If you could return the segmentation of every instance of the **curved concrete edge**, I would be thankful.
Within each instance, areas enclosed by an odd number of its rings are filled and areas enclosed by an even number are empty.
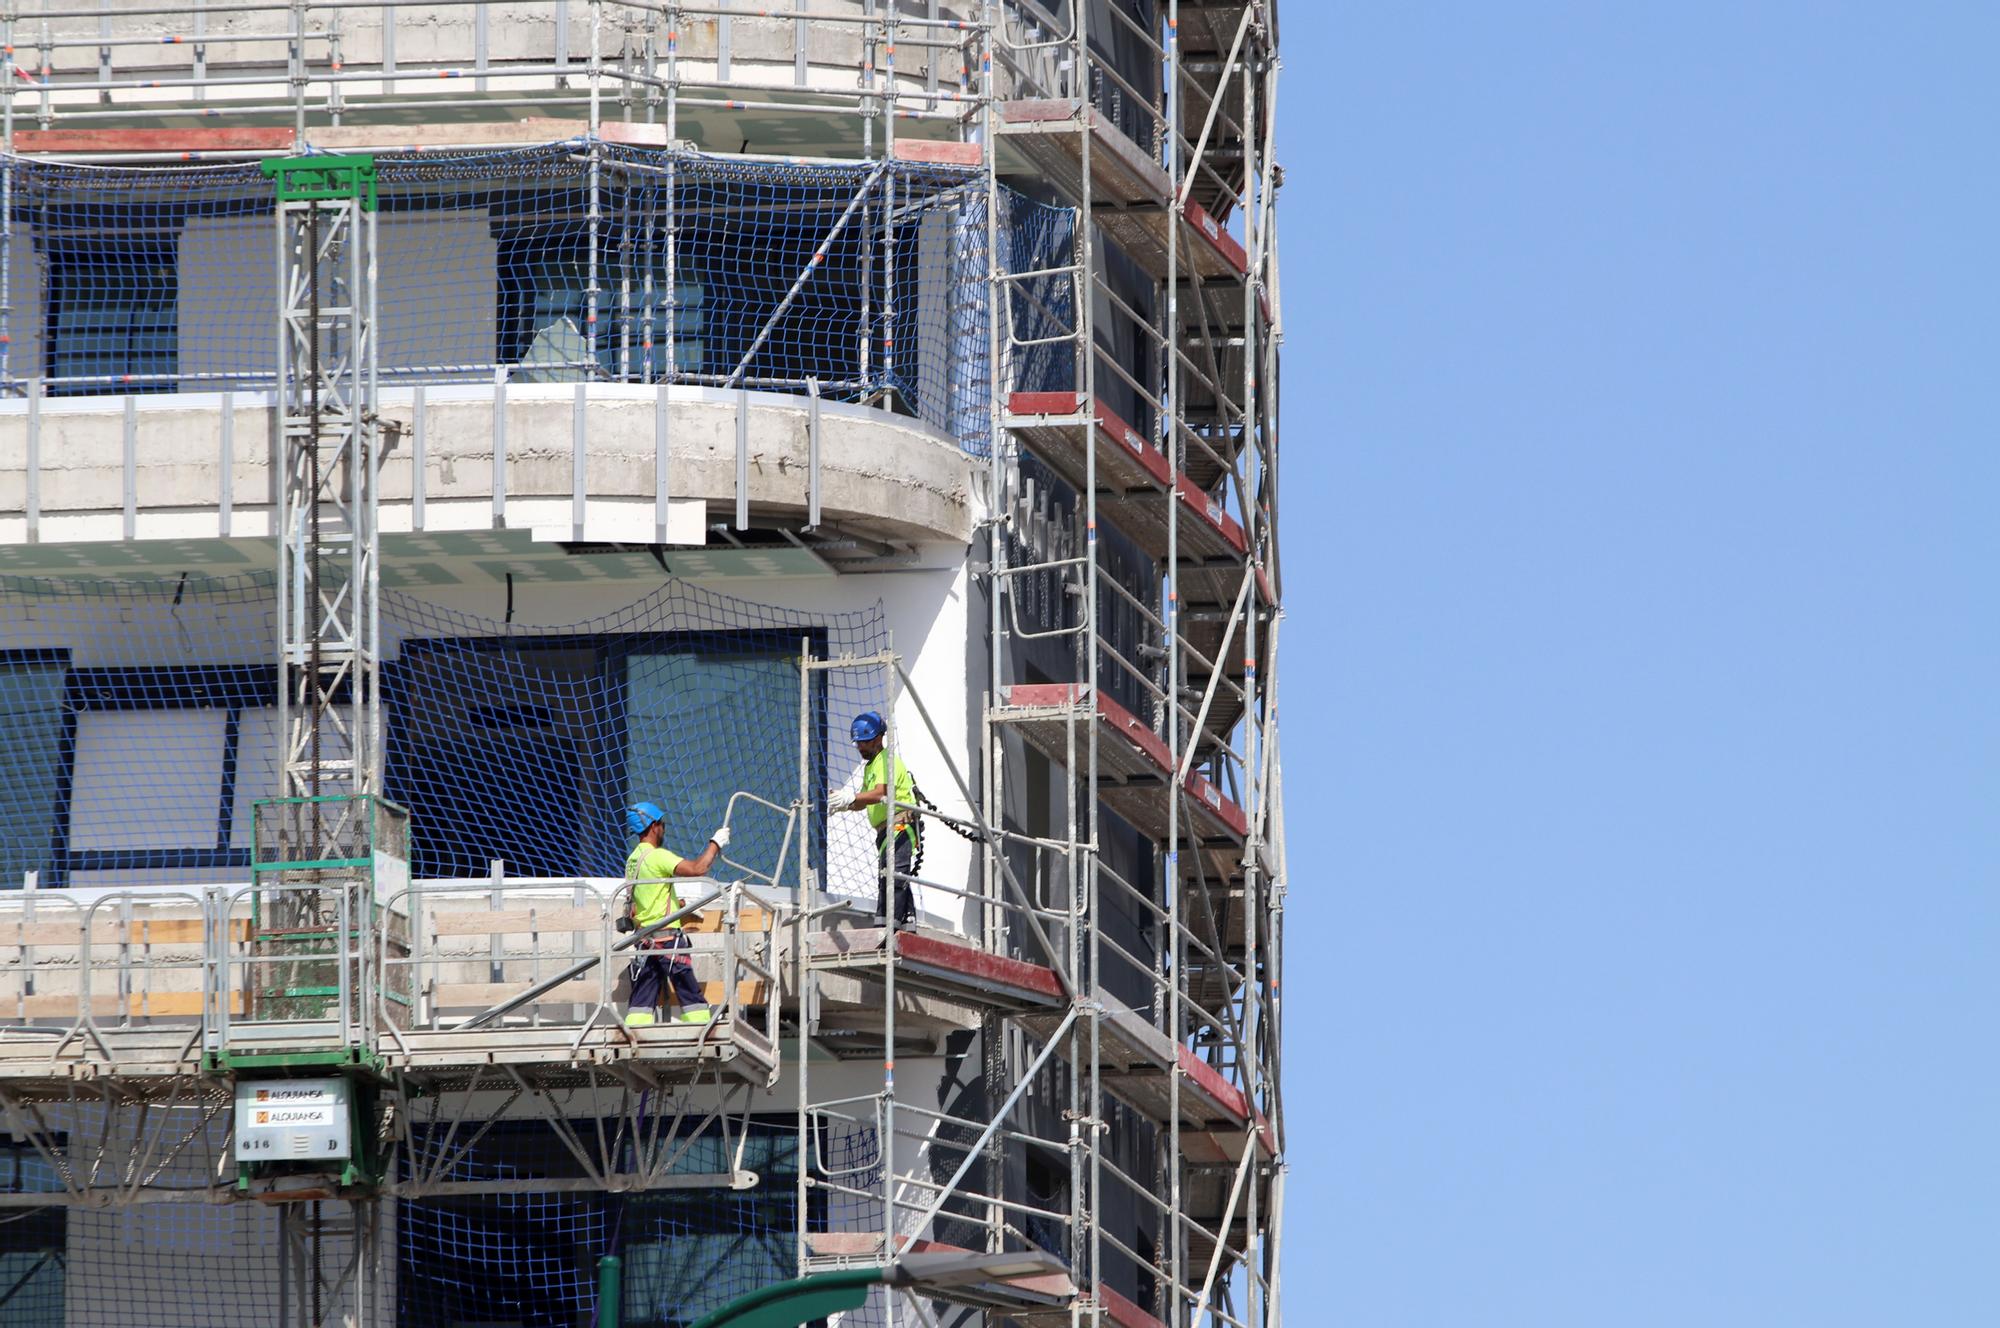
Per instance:
[[[801,396],[677,387],[667,389],[664,413],[658,388],[596,384],[569,384],[509,384],[500,407],[490,386],[425,389],[420,444],[415,391],[384,388],[379,411],[394,432],[380,475],[383,530],[571,527],[579,491],[585,502],[580,539],[651,543],[655,515],[657,439],[665,432],[674,542],[701,543],[707,522],[732,520],[737,499],[739,436],[746,456],[751,523],[799,525],[809,509],[812,403]],[[275,412],[268,393],[240,393],[231,402],[227,467],[220,395],[131,397],[129,462],[125,397],[53,399],[41,402],[36,471],[29,473],[29,414],[23,401],[0,402],[0,539],[24,540],[32,487],[41,542],[268,536],[275,493]],[[884,542],[964,545],[972,531],[971,458],[924,422],[871,408],[823,402],[819,406],[820,520]],[[504,486],[496,502],[494,456],[497,433]],[[421,480],[413,461],[422,446]]]

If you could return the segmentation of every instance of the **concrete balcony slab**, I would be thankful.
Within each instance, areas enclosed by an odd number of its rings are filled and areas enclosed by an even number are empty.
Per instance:
[[[767,567],[714,532],[714,526],[799,529],[817,512],[822,526],[890,546],[964,546],[972,530],[971,462],[953,442],[919,420],[876,409],[771,393],[599,384],[535,384],[384,389],[380,412],[390,432],[379,497],[385,582],[392,585],[448,583],[511,574],[583,581],[622,574],[573,547],[635,563],[623,575],[657,575],[660,564],[646,552],[618,554],[613,546],[679,546],[692,574],[717,575],[716,555],[741,552],[741,575],[827,571],[802,550],[765,551],[785,568]],[[0,402],[0,575],[156,575],[163,569],[235,574],[270,565],[274,509],[276,415],[268,393],[57,398]]]

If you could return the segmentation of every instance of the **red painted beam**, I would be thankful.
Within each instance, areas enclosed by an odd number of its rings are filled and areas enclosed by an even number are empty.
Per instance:
[[[1186,781],[1187,790],[1237,837],[1247,837],[1248,829],[1247,815],[1232,801],[1225,797],[1202,775],[1190,771]]]
[[[1145,436],[1124,421],[1100,400],[1095,403],[1093,413],[1097,426],[1134,456],[1150,475],[1162,486],[1167,486],[1174,477],[1170,463],[1159,449]],[[1024,392],[1011,394],[1008,401],[1008,411],[1014,415],[1074,415],[1081,412],[1082,402],[1078,395],[1070,392]]]
[[[1007,123],[1032,123],[1069,120],[1078,117],[1079,107],[1076,102],[1063,99],[1024,99],[1001,103],[1000,110],[1002,119]]]
[[[1098,713],[1106,724],[1117,731],[1151,760],[1164,775],[1173,770],[1169,749],[1165,741],[1144,722],[1116,701],[1100,692],[1097,696]]]
[[[1049,683],[1045,684],[1020,684],[1009,688],[1007,694],[1008,704],[1025,707],[1061,706],[1072,704],[1078,699],[1081,689],[1075,683]]]
[[[1247,272],[1247,254],[1240,243],[1218,222],[1196,203],[1188,201],[1185,211],[1189,221],[1219,255],[1239,272]]]
[[[1247,554],[1247,542],[1240,524],[1217,502],[1185,475],[1178,475],[1175,480],[1176,490],[1183,504],[1195,515],[1213,528],[1240,554]]]
[[[1142,1309],[1134,1302],[1109,1288],[1099,1287],[1096,1291],[1096,1298],[1104,1305],[1105,1317],[1119,1328],[1166,1328],[1162,1321]]]
[[[1247,1099],[1241,1091],[1222,1077],[1220,1073],[1185,1046],[1177,1046],[1177,1062],[1182,1073],[1206,1094],[1215,1100],[1236,1120],[1246,1126],[1250,1123],[1252,1113]]]
[[[1151,761],[1164,777],[1174,770],[1167,745],[1150,727],[1116,701],[1100,692],[1096,697],[1098,719],[1116,731]],[[1246,814],[1199,773],[1190,772],[1184,784],[1188,791],[1235,836],[1247,837],[1248,824]],[[1023,707],[1056,707],[1074,704],[1080,699],[1082,688],[1074,683],[1020,684],[1007,689],[1007,705]]]
[[[897,138],[892,155],[897,159],[919,163],[977,167],[983,164],[982,151],[980,144],[946,141]]]
[[[1054,999],[1061,999],[1064,993],[1057,976],[1048,968],[1009,957],[915,933],[898,933],[896,938],[897,954],[911,961],[954,972],[994,985],[1011,987]]]
[[[1038,1295],[1047,1295],[1060,1300],[1076,1293],[1072,1278],[1064,1274],[1044,1274],[1000,1279],[1004,1285],[1017,1287]],[[898,1244],[908,1253],[970,1254],[975,1252],[966,1248],[920,1238],[898,1237]]]

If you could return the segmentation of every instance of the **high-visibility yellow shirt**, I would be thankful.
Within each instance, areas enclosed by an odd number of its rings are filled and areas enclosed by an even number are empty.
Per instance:
[[[914,780],[903,762],[898,756],[894,761],[894,798],[898,811],[898,828],[910,829],[910,817],[915,805]],[[865,766],[861,781],[862,792],[889,786],[890,754],[885,750],[872,757]],[[866,811],[871,826],[879,831],[886,825],[889,807],[886,797],[883,801],[868,805]]]
[[[634,921],[639,928],[651,926],[682,907],[672,882],[675,869],[684,859],[664,847],[653,847],[641,839],[633,848],[627,859],[625,880],[634,883],[632,891]],[[678,929],[682,924],[677,921],[671,926]]]

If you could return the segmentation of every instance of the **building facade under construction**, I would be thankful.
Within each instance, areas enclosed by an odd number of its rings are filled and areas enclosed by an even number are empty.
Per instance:
[[[93,0],[27,3],[0,24],[0,1326],[687,1325],[764,1286],[834,1270],[951,1265],[953,1276],[878,1289],[822,1324],[1273,1328],[1282,1323],[1284,830],[1279,730],[1276,0],[799,0],[787,7],[670,0]],[[655,804],[665,848],[711,865],[677,880],[668,918],[636,911],[627,808]],[[640,1012],[632,982],[672,936],[686,993]],[[875,816],[854,810],[873,715],[896,778]]]

